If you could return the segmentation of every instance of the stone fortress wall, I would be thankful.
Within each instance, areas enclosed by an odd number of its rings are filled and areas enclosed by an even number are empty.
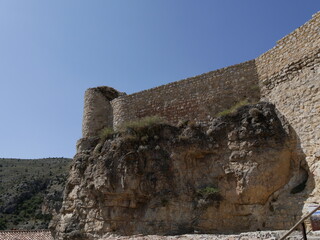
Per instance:
[[[147,90],[129,95],[122,96],[111,101],[113,109],[113,126],[118,126],[125,122],[141,118],[147,116],[159,115],[171,123],[176,124],[180,120],[191,120],[203,123],[207,122],[214,117],[219,112],[235,104],[240,100],[248,99],[250,101],[256,101],[259,99],[258,82],[257,74],[254,61],[249,61],[244,63],[217,70],[194,77],[171,83]]]
[[[261,100],[272,102],[280,113],[284,116],[297,136],[300,143],[298,147],[301,151],[305,158],[314,181],[315,187],[313,192],[309,197],[308,201],[313,202],[320,203],[319,195],[320,172],[320,90],[320,12],[314,14],[312,19],[294,31],[277,42],[276,46],[267,52],[258,57],[255,62],[258,75],[261,95]],[[310,188],[311,181],[308,182]]]
[[[103,91],[112,93],[116,90],[108,87],[91,88],[86,91],[85,98],[83,124],[83,137],[96,136],[100,130],[105,127],[116,128],[123,123],[148,116],[152,116],[156,115],[164,118],[169,122],[173,124],[177,124],[179,120],[191,120],[196,122],[205,123],[214,117],[220,112],[242,100],[247,100],[254,103],[260,99],[260,95],[258,83],[258,77],[254,60],[231,66],[197,76],[185,79],[129,95],[123,93],[113,94],[113,97],[106,98]]]
[[[91,88],[86,91],[83,122],[83,138],[79,143],[78,152],[81,152],[81,144],[85,145],[86,141],[90,142],[104,127],[116,128],[123,123],[147,116],[159,115],[174,124],[181,120],[190,120],[204,124],[209,122],[219,112],[229,108],[238,102],[246,99],[252,102],[259,101],[267,101],[273,103],[278,111],[285,121],[287,129],[297,137],[294,141],[301,156],[296,157],[296,151],[291,153],[292,157],[300,160],[300,167],[290,166],[298,171],[284,188],[290,189],[306,175],[308,180],[306,190],[295,194],[290,193],[281,195],[275,192],[272,197],[280,199],[276,201],[270,200],[270,210],[276,214],[268,214],[264,228],[269,229],[284,229],[289,228],[298,220],[300,211],[305,212],[308,203],[314,202],[320,204],[320,86],[320,12],[314,14],[312,19],[294,31],[277,42],[275,47],[253,60],[161,86],[129,95],[117,91],[108,87]],[[294,161],[295,165],[299,161]]]
[[[313,173],[316,185],[320,180],[320,136],[320,47],[320,12],[314,14],[312,19],[294,31],[277,42],[275,47],[253,60],[193,77],[129,95],[124,94],[107,87],[92,88],[87,90],[85,97],[85,102],[83,126],[83,137],[96,136],[103,127],[117,128],[120,124],[147,116],[158,115],[163,117],[172,123],[176,123],[180,120],[191,120],[202,123],[206,123],[221,111],[227,109],[242,100],[247,99],[252,102],[260,100],[272,102],[289,123],[299,138],[301,151],[305,155],[310,171]],[[316,198],[315,202],[320,195],[316,187],[314,192],[310,199]]]
[[[270,101],[276,104],[280,103],[278,97],[284,98],[286,92],[276,93],[276,89],[280,90],[284,83],[292,82],[292,78],[300,74],[305,67],[311,68],[315,71],[319,48],[319,26],[320,13],[315,13],[312,19],[294,31],[277,42],[275,47],[253,60],[200,75],[128,95],[117,92],[109,87],[102,91],[103,87],[88,89],[85,96],[85,102],[83,128],[83,137],[96,136],[98,131],[105,127],[115,128],[123,123],[147,116],[158,115],[175,124],[180,120],[190,120],[203,123],[207,122],[219,112],[228,108],[240,101],[246,99],[253,102],[262,99]]]

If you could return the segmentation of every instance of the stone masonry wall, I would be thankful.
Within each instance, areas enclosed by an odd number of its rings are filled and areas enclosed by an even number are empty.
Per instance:
[[[320,11],[319,13],[314,14],[312,19],[300,27],[277,42],[276,46],[270,50],[260,56],[256,60],[257,70],[260,80],[265,80],[271,78],[275,74],[279,72],[284,68],[290,64],[303,58],[304,56],[309,55],[309,53],[317,51],[319,48],[319,42],[320,38],[319,35],[320,31],[319,27],[320,15]]]
[[[320,11],[314,15],[312,19],[294,31],[277,42],[276,46],[254,60],[214,71],[190,78],[129,95],[120,94],[111,98],[106,98],[98,92],[92,91],[86,95],[84,119],[84,137],[93,136],[104,126],[117,127],[122,123],[147,116],[158,115],[163,117],[172,123],[176,123],[180,120],[192,120],[198,122],[205,123],[221,111],[229,108],[239,101],[246,99],[252,102],[260,100],[271,102],[285,119],[289,125],[289,129],[294,132],[298,139],[296,148],[300,151],[301,167],[301,176],[306,172],[310,173],[307,184],[307,191],[295,194],[289,194],[271,203],[270,208],[274,209],[275,214],[268,216],[265,227],[270,227],[275,224],[281,229],[289,228],[300,216],[293,215],[298,207],[306,207],[305,202],[312,202],[320,203],[320,70]]]
[[[119,96],[120,93],[114,89],[109,87],[97,87],[95,88],[90,88],[86,90],[85,95],[83,118],[82,127],[82,133],[83,137],[89,137],[98,135],[100,130],[106,127],[112,127],[113,123],[113,110],[110,101],[115,98]]]
[[[279,111],[287,120],[299,138],[300,143],[297,147],[301,149],[307,161],[308,167],[313,175],[316,186],[320,184],[320,98],[320,11],[314,15],[312,19],[296,30],[279,41],[276,46],[256,59],[256,66],[259,77],[262,99],[274,103]],[[309,202],[315,201],[319,203],[320,189],[316,187],[310,197]],[[310,180],[307,187],[311,188]]]
[[[113,107],[113,124],[115,127],[124,122],[148,116],[158,115],[163,117],[171,123],[176,123],[180,120],[191,120],[204,123],[214,117],[217,113],[230,107],[242,100],[246,99],[252,102],[258,101],[260,96],[259,94],[258,79],[254,61],[249,61],[244,63],[217,70],[197,76],[129,95],[124,96],[114,99],[111,103]]]
[[[277,42],[276,46],[254,60],[169,84],[130,95],[117,98],[111,102],[113,109],[113,125],[116,126],[124,122],[151,115],[159,115],[164,117],[172,123],[176,123],[181,119],[192,120],[204,123],[221,111],[244,99],[255,101],[261,96],[261,100],[272,102],[288,122],[299,138],[300,144],[296,147],[301,150],[301,154],[306,158],[309,169],[313,175],[307,186],[311,189],[314,181],[316,185],[320,184],[320,91],[320,86],[320,12],[314,14],[312,19]],[[308,202],[319,202],[320,190],[316,187]]]
[[[204,123],[211,119],[219,112],[229,108],[239,101],[246,99],[250,101],[257,101],[260,97],[258,82],[263,83],[262,86],[268,85],[270,89],[269,81],[281,72],[282,75],[287,75],[292,70],[292,66],[288,69],[291,64],[307,57],[311,53],[317,52],[319,48],[319,19],[320,13],[316,13],[311,20],[277,42],[276,46],[256,59],[243,63],[214,71],[190,78],[157,87],[129,95],[124,96],[114,99],[111,103],[113,110],[113,126],[117,126],[124,122],[133,120],[147,116],[158,115],[163,117],[172,123],[176,123],[180,120],[191,120]],[[266,90],[263,94],[266,96]]]

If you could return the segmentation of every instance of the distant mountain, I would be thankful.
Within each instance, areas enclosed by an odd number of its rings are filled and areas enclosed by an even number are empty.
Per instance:
[[[26,159],[14,159],[0,158],[0,230],[13,229],[43,229],[47,228],[53,213],[59,211],[62,201],[62,196],[65,182],[67,178],[69,168],[72,159],[64,158]]]

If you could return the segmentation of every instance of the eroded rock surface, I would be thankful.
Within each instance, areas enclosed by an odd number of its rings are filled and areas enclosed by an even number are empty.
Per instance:
[[[56,239],[96,239],[109,232],[113,232],[124,235],[139,234],[178,234],[194,232],[213,233],[220,232],[229,233],[262,229],[282,229],[296,220],[302,212],[297,206],[281,208],[282,202],[291,200],[292,188],[299,186],[294,199],[303,198],[304,187],[308,178],[308,170],[304,169],[301,158],[296,151],[297,141],[293,133],[282,124],[276,113],[273,105],[264,103],[243,107],[233,114],[214,119],[209,128],[204,128],[195,124],[182,124],[178,127],[162,124],[146,126],[115,134],[104,141],[90,140],[83,139],[83,146],[78,147],[81,151],[76,154],[65,191],[63,208],[50,224]],[[276,214],[281,214],[282,220],[277,221]],[[306,173],[305,177],[301,177],[300,171]]]

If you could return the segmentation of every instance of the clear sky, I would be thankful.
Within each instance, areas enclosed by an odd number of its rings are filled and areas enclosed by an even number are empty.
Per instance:
[[[311,19],[312,14],[320,10],[320,0],[165,0],[23,0],[0,0],[0,108],[1,112],[0,129],[0,157],[25,158],[56,157],[72,157],[75,153],[75,143],[81,136],[81,127],[84,93],[87,88],[106,85],[127,93],[132,93],[255,58],[275,45],[276,41]]]

